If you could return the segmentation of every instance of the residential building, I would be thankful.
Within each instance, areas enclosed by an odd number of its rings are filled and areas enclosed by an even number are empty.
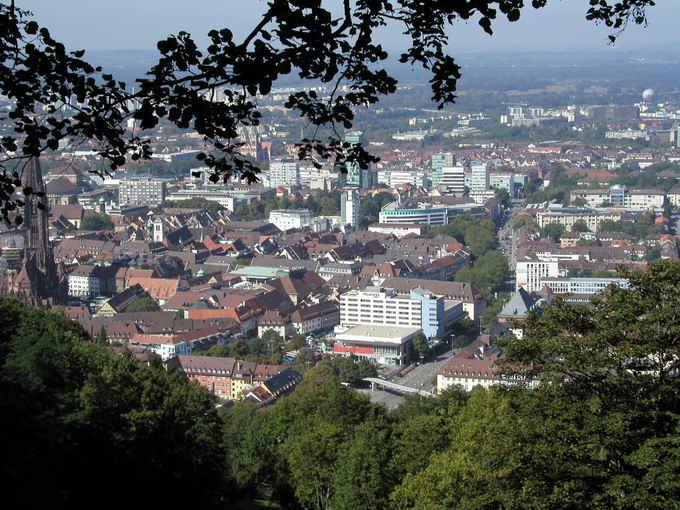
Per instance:
[[[299,162],[292,160],[284,160],[282,161],[274,161],[270,162],[268,174],[269,182],[269,187],[273,188],[284,187],[288,188],[293,187],[298,187],[300,184],[300,175]]]
[[[396,326],[359,325],[336,335],[333,352],[345,356],[354,356],[361,359],[366,359],[373,363],[384,365],[402,365],[408,363],[413,351],[412,340],[421,331],[418,327]]]
[[[321,303],[301,308],[292,313],[290,318],[294,331],[298,334],[306,335],[308,334],[331,329],[340,323],[340,310],[337,304],[330,302],[323,302]]]
[[[258,386],[250,390],[243,399],[265,405],[271,403],[281,396],[292,391],[296,385],[300,383],[303,378],[301,374],[291,368],[286,368],[279,373],[268,379]]]
[[[232,373],[236,362],[235,358],[208,356],[201,356],[179,355],[172,359],[171,364],[177,368],[191,381],[195,381],[209,391],[213,395],[224,398],[231,398],[232,393],[231,382]]]
[[[667,192],[667,197],[673,207],[680,207],[680,188],[673,188]],[[680,136],[678,142],[680,145]],[[678,129],[680,134],[680,126]]]
[[[311,212],[306,209],[300,209],[298,210],[272,210],[269,215],[269,222],[273,224],[282,231],[284,232],[291,229],[302,229],[310,225],[312,219]]]
[[[185,340],[180,339],[175,335],[159,335],[138,333],[129,340],[131,344],[145,347],[160,356],[163,361],[167,361],[173,357],[179,355],[191,355],[192,351],[191,343]]]
[[[444,363],[437,375],[437,391],[441,393],[452,386],[458,386],[468,392],[478,386],[488,388],[497,384],[506,383],[496,370],[495,363],[502,354],[501,348],[494,344],[490,336],[482,336]]]
[[[69,296],[78,297],[96,297],[100,295],[99,279],[94,273],[93,275],[96,266],[90,265],[78,265],[68,276],[69,291],[68,289]]]
[[[150,297],[141,285],[137,284],[129,286],[104,303],[96,312],[96,317],[110,317],[125,311],[128,306],[142,297]]]
[[[271,310],[266,312],[257,319],[258,329],[258,336],[261,337],[268,331],[273,331],[279,335],[283,339],[290,337],[293,333],[293,328],[289,317],[284,317],[276,310]]]
[[[146,178],[125,179],[119,181],[118,192],[119,190],[119,206],[136,205],[146,205],[150,207],[158,207],[165,199],[165,190],[166,182],[157,178],[144,177]]]
[[[600,222],[604,220],[620,221],[622,216],[622,212],[600,212],[592,209],[571,207],[562,207],[536,213],[537,225],[541,228],[549,224],[559,224],[564,226],[566,231],[572,231],[574,223],[584,223],[591,232],[597,232]]]

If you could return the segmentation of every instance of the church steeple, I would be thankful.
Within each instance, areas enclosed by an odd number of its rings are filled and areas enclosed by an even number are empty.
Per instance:
[[[58,277],[52,249],[49,242],[48,231],[48,203],[39,158],[32,158],[28,163],[22,175],[22,183],[25,188],[30,188],[31,194],[27,197],[24,212],[23,222],[24,228],[24,270],[29,281],[30,279],[31,292],[40,299],[56,303],[61,301],[60,282]]]
[[[44,271],[48,265],[47,259],[52,259],[48,255],[49,248],[48,229],[48,206],[39,158],[31,158],[23,172],[22,184],[25,188],[29,188],[33,194],[28,196],[24,208],[25,247],[24,262],[35,255],[37,267]]]

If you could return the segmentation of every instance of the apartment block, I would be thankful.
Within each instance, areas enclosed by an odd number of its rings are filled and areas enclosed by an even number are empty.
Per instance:
[[[150,207],[155,207],[161,204],[165,199],[165,189],[166,183],[161,180],[153,178],[140,178],[136,179],[128,179],[119,181],[119,206],[136,205],[146,205]]]

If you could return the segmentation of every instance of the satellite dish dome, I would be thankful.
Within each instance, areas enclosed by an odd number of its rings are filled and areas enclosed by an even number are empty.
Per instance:
[[[654,95],[654,90],[652,89],[645,89],[642,94],[642,97],[644,101],[648,101],[652,99]]]

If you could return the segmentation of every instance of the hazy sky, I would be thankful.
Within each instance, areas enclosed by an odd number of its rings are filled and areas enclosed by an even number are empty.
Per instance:
[[[265,3],[257,0],[16,0],[19,6],[32,11],[40,23],[50,28],[53,35],[72,49],[101,50],[124,49],[154,49],[156,41],[172,33],[183,30],[190,32],[200,41],[204,40],[201,36],[213,28],[229,27],[236,35],[246,33],[254,24]],[[493,37],[486,36],[475,22],[456,25],[452,32],[452,48],[464,51],[489,50],[583,50],[604,51],[610,49],[606,43],[607,29],[584,20],[589,0],[550,0],[548,7],[535,12],[531,7],[526,8],[519,23],[496,23]],[[649,28],[631,26],[617,44],[619,49],[680,49],[680,32],[677,25],[680,20],[680,0],[657,0],[658,5],[649,10]],[[401,34],[396,28],[385,34],[384,41],[388,48],[400,47]]]

